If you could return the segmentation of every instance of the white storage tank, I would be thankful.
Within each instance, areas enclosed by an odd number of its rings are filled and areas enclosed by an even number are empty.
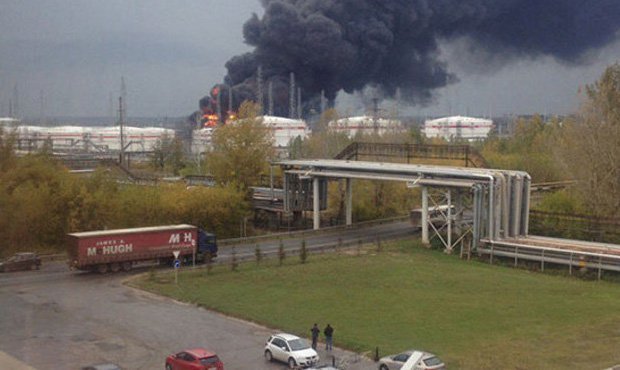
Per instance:
[[[387,133],[398,132],[403,132],[404,130],[401,120],[380,118],[369,116],[359,116],[357,117],[352,117],[342,118],[328,123],[328,129],[335,132],[344,133],[349,137],[353,137],[359,134],[372,134],[383,135]]]
[[[439,137],[448,140],[459,139],[472,140],[481,140],[487,138],[493,127],[493,121],[488,119],[460,116],[453,116],[449,117],[445,117],[432,120],[426,120],[424,126],[424,135],[429,138]]]

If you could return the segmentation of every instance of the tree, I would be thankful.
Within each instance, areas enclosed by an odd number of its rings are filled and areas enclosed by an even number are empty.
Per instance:
[[[16,138],[16,135],[13,133],[6,132],[2,126],[0,126],[0,174],[6,171],[15,166],[16,156],[14,150]]]
[[[184,167],[184,163],[183,144],[179,138],[172,138],[164,136],[155,143],[150,159],[151,166],[155,169],[160,171],[167,170],[171,171],[174,175],[178,175],[180,170]]]
[[[562,160],[567,170],[578,183],[577,188],[582,204],[586,205],[594,215],[616,217],[620,216],[620,64],[616,63],[606,69],[598,81],[591,85],[586,86],[586,95],[579,114],[573,122],[568,122],[559,149],[559,156]]]
[[[261,175],[268,173],[269,161],[274,157],[273,138],[270,131],[262,123],[261,119],[257,117],[258,107],[255,103],[245,101],[241,106],[239,112],[240,119],[215,130],[212,141],[213,149],[206,154],[206,165],[209,172],[215,177],[216,181],[222,184],[232,184],[242,191],[250,186],[258,183]]]

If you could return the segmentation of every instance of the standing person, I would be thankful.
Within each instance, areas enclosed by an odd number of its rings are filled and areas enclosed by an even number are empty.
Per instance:
[[[324,334],[326,338],[326,350],[332,350],[333,340],[333,334],[334,330],[333,327],[330,326],[330,324],[327,324],[326,328],[324,330]]]
[[[311,327],[312,339],[312,347],[315,351],[316,350],[320,331],[316,322],[312,328]]]

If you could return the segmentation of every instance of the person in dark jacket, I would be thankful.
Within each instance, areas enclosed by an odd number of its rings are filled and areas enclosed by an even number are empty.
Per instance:
[[[324,334],[326,338],[326,350],[332,350],[333,338],[333,334],[334,330],[333,327],[330,326],[328,323],[324,330]]]
[[[316,350],[320,331],[316,322],[312,328],[311,327],[312,339],[312,348]]]

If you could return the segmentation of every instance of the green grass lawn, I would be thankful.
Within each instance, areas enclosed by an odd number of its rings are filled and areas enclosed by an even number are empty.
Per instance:
[[[264,261],[259,267],[254,263],[242,264],[234,273],[229,266],[216,266],[209,275],[203,270],[179,274],[179,283],[175,286],[173,274],[144,275],[131,283],[145,289],[285,331],[308,337],[313,323],[317,322],[323,328],[328,322],[335,328],[334,339],[336,345],[360,352],[372,351],[378,346],[382,355],[412,348],[427,350],[438,355],[453,369],[602,369],[620,362],[620,287],[617,283],[585,281],[570,277],[554,276],[464,260],[415,246],[413,242],[403,242],[384,247],[380,254],[368,248],[360,255],[337,254],[310,256],[306,264],[299,264],[299,257],[288,257],[284,266],[277,266],[277,261]]]

